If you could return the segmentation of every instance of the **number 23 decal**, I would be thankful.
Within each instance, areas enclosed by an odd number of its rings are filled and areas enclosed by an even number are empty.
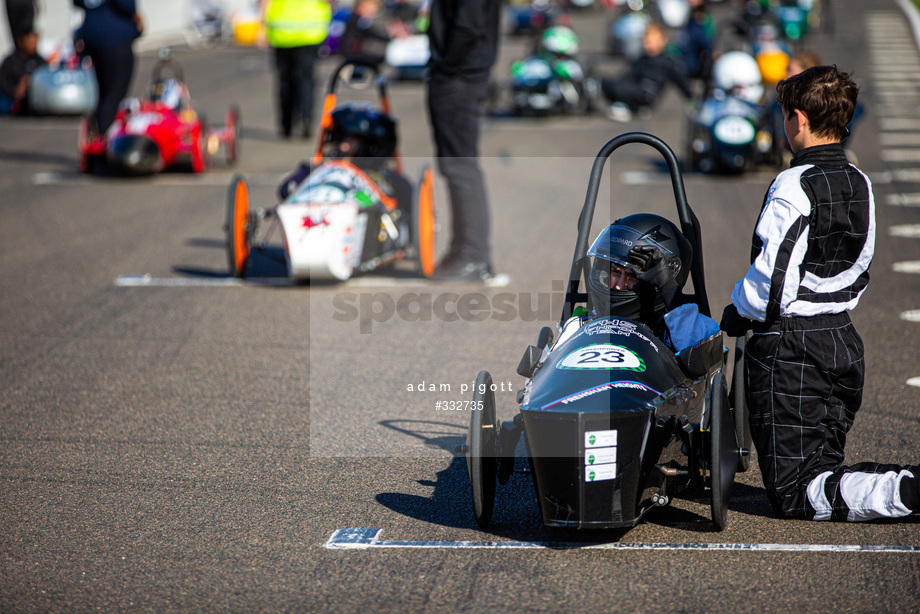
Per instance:
[[[621,346],[604,344],[598,344],[580,348],[570,353],[559,363],[557,368],[564,369],[625,369],[637,371],[644,371],[646,367],[641,358],[627,348]]]

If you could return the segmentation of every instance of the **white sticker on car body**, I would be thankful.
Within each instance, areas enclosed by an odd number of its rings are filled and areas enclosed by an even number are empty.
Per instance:
[[[611,480],[616,478],[616,463],[602,465],[590,466],[585,467],[585,482],[595,482],[607,480]]]
[[[571,352],[556,365],[558,369],[576,369],[599,370],[622,369],[637,371],[644,371],[646,366],[643,360],[636,354],[623,346],[606,344],[595,344],[579,348]]]

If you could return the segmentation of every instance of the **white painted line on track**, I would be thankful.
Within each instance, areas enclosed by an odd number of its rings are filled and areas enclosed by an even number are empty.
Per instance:
[[[288,278],[272,278],[268,277],[262,278],[240,279],[229,277],[208,277],[198,278],[176,277],[164,277],[158,278],[148,275],[134,274],[120,275],[115,281],[115,285],[121,287],[238,287],[250,285],[266,285],[277,286],[292,285],[293,281]]]
[[[444,286],[448,284],[475,284],[488,287],[506,287],[512,282],[508,274],[496,274],[489,280],[485,282],[467,282],[463,281],[449,282],[418,278],[374,277],[376,276],[354,277],[341,285],[347,288],[372,288],[379,287],[383,288],[417,286]]]
[[[888,171],[883,171],[876,173],[871,173],[870,178],[873,183],[891,183],[895,181],[900,182],[920,182],[920,167],[913,169],[899,169]]]
[[[899,273],[920,274],[920,261],[905,261],[892,264],[892,270]]]
[[[920,322],[920,310],[909,310],[901,313],[899,317],[903,320],[911,322]]]
[[[117,277],[114,284],[119,287],[233,287],[256,286],[289,286],[296,285],[297,281],[286,277],[257,277],[242,279],[227,277],[154,277],[144,274],[128,274]],[[498,274],[486,282],[442,282],[415,277],[407,278],[363,276],[355,277],[340,284],[341,288],[393,288],[419,286],[443,286],[449,283],[454,284],[474,283],[487,287],[506,287],[512,282],[508,274]]]
[[[895,149],[893,150],[882,150],[881,155],[882,159],[887,162],[920,162],[920,149]]]
[[[880,144],[883,146],[915,146],[920,144],[920,133],[906,132],[900,131],[902,132],[882,132],[879,136]]]
[[[670,185],[671,182],[669,173],[659,172],[635,171],[625,171],[620,174],[620,182],[624,185]],[[743,178],[755,181],[769,181],[775,177],[774,174],[762,171],[746,172]],[[698,182],[708,182],[708,175],[694,173],[684,175],[684,181],[685,185],[692,184]]]
[[[903,225],[896,225],[889,227],[888,234],[893,237],[910,238],[920,238],[920,224],[907,224]]]
[[[910,379],[906,382],[909,386],[920,387],[920,377],[915,377]]]
[[[880,83],[912,81],[916,81],[920,76],[920,71],[908,71],[901,69],[895,71],[887,72],[883,70],[875,70],[873,77],[873,82],[878,84]]]
[[[916,207],[920,206],[920,193],[912,193],[910,194],[895,194],[887,196],[886,201],[888,205],[895,206]]]
[[[895,118],[916,118],[917,114],[917,107],[903,104],[880,103],[876,107],[877,111],[880,115]]]
[[[192,174],[165,173],[144,178],[117,177],[111,178],[100,178],[84,175],[77,172],[65,172],[51,171],[35,173],[32,178],[33,185],[98,185],[114,181],[129,182],[138,182],[145,185],[170,186],[227,186],[235,173],[221,172],[209,172],[198,175]],[[265,173],[244,174],[247,183],[252,186],[277,186],[284,178],[285,174]]]
[[[920,130],[920,119],[912,118],[903,118],[881,117],[878,121],[881,130],[886,131]]]
[[[365,550],[373,548],[416,549],[509,549],[595,550],[599,549],[610,550],[704,551],[791,552],[840,553],[902,553],[920,554],[920,546],[892,545],[805,544],[747,543],[631,543],[621,542],[599,543],[507,541],[418,541],[380,540],[381,529],[337,529],[325,544],[326,549],[341,550]]]

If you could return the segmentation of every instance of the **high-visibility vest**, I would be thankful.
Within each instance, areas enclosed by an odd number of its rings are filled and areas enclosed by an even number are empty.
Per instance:
[[[285,48],[319,44],[324,41],[328,33],[332,15],[330,3],[325,0],[270,0],[265,15],[268,41],[271,46]]]

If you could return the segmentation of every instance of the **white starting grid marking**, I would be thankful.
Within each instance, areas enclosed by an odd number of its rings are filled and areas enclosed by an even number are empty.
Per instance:
[[[892,264],[892,269],[894,272],[911,274],[920,274],[920,261],[905,261]]]
[[[896,181],[905,183],[916,182],[920,183],[920,168],[913,169],[897,169],[870,174],[871,181],[875,184],[888,184]]]
[[[890,149],[881,151],[881,158],[887,162],[920,162],[920,149]]]
[[[915,207],[920,206],[920,193],[911,193],[909,194],[899,194],[887,195],[886,200],[887,204],[892,206]]]
[[[239,287],[249,285],[291,285],[291,280],[286,278],[258,278],[251,280],[246,280],[229,277],[208,277],[196,278],[174,277],[154,277],[144,274],[129,274],[119,276],[115,281],[115,285],[119,287]]]
[[[910,310],[901,313],[899,317],[903,320],[910,322],[920,322],[920,310]]]
[[[886,131],[915,131],[920,130],[920,119],[912,118],[883,117],[878,119],[881,130]]]
[[[326,549],[337,550],[364,550],[376,548],[409,549],[502,549],[517,550],[522,549],[623,550],[678,551],[784,552],[847,553],[920,553],[920,546],[884,545],[813,544],[739,543],[628,543],[624,542],[594,543],[543,542],[521,541],[386,541],[380,540],[381,529],[354,528],[336,530],[325,544]]]
[[[915,146],[920,144],[920,133],[900,131],[895,132],[887,131],[879,134],[880,144],[884,146]]]
[[[906,224],[902,225],[896,225],[889,227],[888,235],[893,237],[908,238],[920,238],[920,224]]]
[[[154,277],[144,274],[128,274],[117,277],[114,284],[119,287],[221,287],[270,286],[294,286],[297,282],[291,278],[259,277],[240,279],[229,277],[204,277],[200,278],[182,277]],[[422,278],[367,277],[360,276],[341,283],[342,288],[406,287],[424,285],[433,285],[442,286],[446,283]],[[508,274],[497,274],[490,280],[479,285],[493,288],[509,286],[511,279]],[[464,282],[449,282],[459,284]]]
[[[104,183],[113,183],[112,180],[124,182],[138,182],[151,185],[200,186],[227,186],[235,173],[219,172],[210,172],[199,174],[164,173],[146,177],[129,177],[99,178],[75,172],[67,172],[52,171],[35,173],[32,178],[33,185],[98,185]],[[277,186],[283,179],[285,175],[270,173],[255,173],[244,176],[250,186]]]

